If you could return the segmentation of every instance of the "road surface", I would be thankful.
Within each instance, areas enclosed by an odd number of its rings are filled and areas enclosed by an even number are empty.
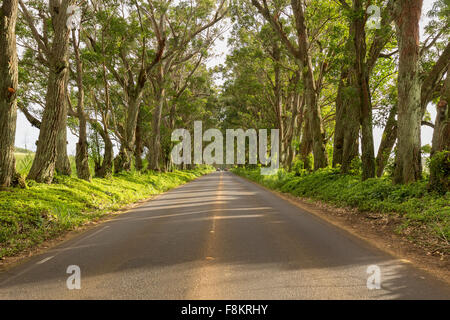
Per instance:
[[[159,196],[141,206],[119,216],[9,270],[0,274],[0,299],[256,299],[450,299],[450,290],[447,285],[383,252],[363,241],[301,209],[265,189],[228,172],[215,172]],[[367,268],[374,265],[380,267],[381,289],[367,289]],[[67,285],[67,268],[72,265],[79,266],[81,289],[68,290]]]

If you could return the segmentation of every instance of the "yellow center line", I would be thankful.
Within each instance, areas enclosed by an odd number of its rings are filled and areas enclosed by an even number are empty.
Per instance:
[[[212,223],[208,233],[206,244],[205,253],[204,264],[196,270],[194,278],[195,280],[194,287],[192,291],[188,293],[188,299],[199,299],[215,295],[212,291],[214,287],[214,266],[210,263],[217,258],[215,247],[216,240],[217,217],[221,215],[222,207],[221,199],[223,192],[223,175],[221,172],[216,195],[216,200],[212,212]]]

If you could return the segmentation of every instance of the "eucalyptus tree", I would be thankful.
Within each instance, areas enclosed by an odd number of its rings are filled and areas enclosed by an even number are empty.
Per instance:
[[[303,0],[292,0],[289,5],[283,2],[280,7],[278,2],[274,2],[272,7],[264,0],[260,1],[256,0],[252,0],[252,3],[270,24],[277,33],[284,44],[294,58],[302,73],[303,84],[305,92],[305,100],[314,157],[314,169],[326,167],[328,163],[328,159],[325,147],[325,135],[323,127],[321,112],[318,104],[317,93],[317,84],[315,76],[315,70],[312,61],[312,53],[309,34],[305,12],[305,4]],[[296,34],[295,41],[292,40],[283,23],[283,17],[286,13],[286,6],[294,18],[288,17],[288,24],[292,20]]]
[[[210,1],[182,2],[164,9],[165,11],[160,10],[156,11],[150,1],[149,8],[146,12],[157,35],[162,38],[167,44],[162,60],[157,67],[154,78],[152,79],[155,90],[155,107],[153,113],[152,137],[153,141],[149,152],[150,154],[148,166],[149,170],[160,170],[161,135],[160,131],[161,125],[161,119],[163,108],[166,103],[166,94],[167,82],[170,78],[171,73],[175,71],[179,66],[197,56],[199,52],[208,50],[216,39],[223,31],[218,24],[227,14],[227,4],[225,0],[221,0],[216,3]]]
[[[400,0],[395,2],[395,18],[399,48],[398,101],[398,137],[395,172],[394,178],[396,183],[409,183],[420,179],[422,170],[421,157],[420,129],[421,123],[421,116],[420,99],[421,91],[419,77],[419,64],[420,52],[419,39],[420,35],[419,22],[422,10],[422,0]]]
[[[147,82],[149,74],[161,59],[166,44],[164,39],[157,31],[153,32],[147,20],[142,20],[140,8],[143,3],[137,2],[130,3],[121,1],[105,1],[94,7],[97,22],[94,26],[92,34],[88,35],[90,49],[105,60],[105,66],[114,79],[120,86],[120,93],[122,97],[122,109],[120,113],[121,118],[115,129],[121,143],[120,152],[116,160],[115,171],[129,170],[131,166],[131,154],[133,150],[136,136],[136,128],[140,105],[145,86]],[[101,34],[101,44],[97,37]]]
[[[115,171],[128,170],[131,166],[131,157],[135,148],[139,114],[143,95],[148,82],[152,81],[154,97],[154,110],[152,130],[153,138],[149,168],[159,170],[160,152],[160,129],[162,110],[165,103],[166,85],[171,73],[177,67],[195,56],[200,48],[210,46],[218,31],[212,27],[226,15],[225,0],[219,2],[215,11],[216,4],[209,1],[183,1],[175,3],[169,0],[156,1],[121,3],[120,6],[104,7],[99,10],[98,14],[102,29],[106,31],[105,39],[108,59],[106,66],[115,79],[122,87],[124,108],[123,130],[118,130],[121,142],[120,152],[116,160]],[[95,52],[100,52],[100,47],[95,38],[89,37],[91,46]]]
[[[410,8],[408,3],[397,2],[395,14],[398,40],[405,42],[398,45],[404,54],[403,58],[399,57],[399,65],[404,73],[398,83],[398,98],[396,92],[394,102],[383,135],[377,158],[377,175],[381,176],[388,157],[398,137],[402,136],[402,141],[398,140],[398,144],[396,160],[395,181],[399,183],[413,182],[421,177],[422,168],[420,150],[421,143],[420,138],[421,125],[429,125],[428,121],[423,121],[428,104],[438,96],[443,78],[450,62],[450,48],[448,40],[448,28],[449,24],[448,7],[443,1],[437,1],[428,15],[431,20],[425,28],[426,39],[419,45],[418,34],[413,33],[418,30],[416,26],[408,26],[404,23],[418,24],[418,20],[411,23],[412,17],[420,13],[420,5],[419,1]],[[398,118],[402,123],[403,132],[399,134],[400,122],[395,117],[398,111]],[[418,96],[409,96],[419,94],[419,111],[417,111],[416,100]],[[401,103],[404,110],[396,111]],[[407,64],[411,64],[416,65],[416,70]],[[413,103],[407,102],[412,99]],[[415,42],[412,37],[416,37]]]
[[[18,61],[16,45],[16,34],[15,32],[18,8],[18,0],[4,0],[0,9],[0,73],[2,76],[0,80],[0,176],[0,187],[9,187],[13,182],[15,174],[15,159],[14,155],[15,145],[14,147],[16,128],[17,106],[18,74]]]
[[[294,159],[296,152],[300,150],[300,156],[306,168],[309,168],[309,155],[313,150],[316,169],[327,164],[326,144],[333,134],[334,107],[336,75],[342,55],[341,40],[346,31],[338,13],[338,4],[321,1],[310,1],[308,7],[287,1],[276,2],[262,1],[237,1],[235,7],[238,23],[244,29],[251,30],[261,24],[263,32],[254,32],[246,37],[252,39],[260,39],[263,57],[272,62],[272,67],[266,68],[270,81],[265,74],[256,80],[267,83],[268,87],[260,95],[274,92],[272,100],[277,121],[276,125],[280,130],[282,142],[282,164],[287,168]],[[307,36],[307,51],[303,50],[305,44],[303,35]],[[255,63],[256,68],[269,65]],[[302,28],[302,23],[306,24],[307,31]],[[294,14],[293,7],[297,8]]]
[[[84,110],[85,108],[85,93],[83,77],[84,77],[84,64],[80,54],[81,32],[82,25],[72,29],[72,43],[76,68],[75,76],[77,88],[77,104],[75,113],[78,119],[79,125],[78,135],[79,137],[76,147],[76,154],[75,158],[76,164],[76,169],[78,178],[90,181],[91,177],[89,165],[88,150],[87,127],[87,118]]]
[[[22,0],[19,1],[23,16],[30,29],[37,46],[37,54],[48,69],[48,81],[45,102],[45,106],[40,127],[39,139],[37,143],[36,155],[27,178],[41,182],[50,183],[53,179],[55,168],[59,167],[63,174],[70,174],[70,163],[68,162],[66,141],[67,99],[68,59],[70,29],[67,27],[68,13],[68,7],[73,4],[73,0],[49,0],[46,11],[44,5],[40,3],[39,17],[43,20],[42,34],[38,29],[33,15]],[[62,160],[57,166],[58,159]]]
[[[93,89],[90,95],[92,103],[92,116],[88,116],[88,121],[92,130],[94,135],[100,135],[103,141],[103,159],[98,158],[94,159],[95,165],[95,175],[98,177],[109,177],[113,172],[113,161],[114,155],[112,135],[114,134],[114,129],[118,127],[116,123],[115,110],[120,100],[119,94],[117,92],[120,88],[119,84],[114,84],[112,75],[108,74],[106,66],[105,60],[104,58],[99,60],[100,69],[93,78],[95,83],[92,86]]]
[[[426,114],[426,108],[430,102],[436,99],[436,95],[442,86],[443,78],[450,63],[450,44],[447,44],[445,48],[440,50],[440,56],[438,53],[438,58],[434,57],[430,60],[426,61],[422,61],[422,69],[420,83],[420,92],[421,124],[425,124],[428,125],[428,122],[422,120]],[[381,176],[386,165],[388,159],[397,140],[398,122],[396,118],[397,114],[398,96],[397,92],[389,92],[391,107],[382,136],[381,143],[376,157],[377,171],[377,176]],[[421,48],[426,48],[426,42]],[[428,70],[422,70],[427,66],[428,66]]]
[[[121,90],[119,85],[115,83],[112,75],[107,71],[105,56],[91,51],[87,45],[86,33],[91,31],[89,24],[83,24],[80,29],[72,31],[72,64],[76,67],[71,72],[71,80],[69,84],[70,96],[68,100],[69,106],[69,116],[73,118],[75,123],[74,135],[78,135],[78,140],[75,159],[78,177],[90,181],[89,158],[89,150],[93,151],[94,168],[96,177],[106,177],[112,175],[113,163],[113,143],[111,138],[113,125],[113,115],[114,106],[120,105],[121,99],[115,99],[114,103],[111,102],[111,90],[118,96],[117,90]],[[99,34],[100,51],[105,52],[103,44],[103,34]],[[94,138],[92,147],[89,143],[88,127],[93,132],[89,135]],[[95,24],[91,11],[85,11],[86,15],[90,17]],[[103,149],[103,157],[99,156]],[[102,142],[97,140],[100,135]]]
[[[203,100],[211,94],[210,92],[204,92],[197,94],[198,88],[202,88],[206,83],[206,89],[212,88],[212,83],[208,81],[212,77],[205,65],[205,55],[202,51],[194,61],[185,63],[178,68],[176,73],[168,87],[165,111],[162,116],[162,120],[163,125],[166,129],[166,133],[162,138],[161,145],[164,170],[170,170],[173,166],[170,153],[174,144],[171,140],[171,133],[177,126],[188,126],[186,122],[180,123],[180,111],[190,113],[193,111],[185,107],[190,105],[192,100]]]
[[[430,186],[433,188],[442,192],[446,192],[450,190],[450,130],[450,109],[449,105],[450,97],[450,73],[449,75],[450,67],[447,70],[447,75],[443,86],[441,90],[441,96],[437,106],[437,112],[434,131],[433,133],[432,148],[430,156],[432,159],[433,164],[430,169]],[[438,157],[440,153],[442,157]]]
[[[250,7],[245,10],[241,7],[235,7],[235,25],[230,43],[233,52],[228,56],[225,69],[223,70],[224,76],[227,80],[225,87],[224,96],[228,97],[227,106],[228,110],[227,120],[231,126],[241,128],[261,127],[270,128],[278,128],[280,132],[281,148],[280,159],[285,166],[292,162],[295,152],[292,142],[299,134],[298,129],[301,125],[301,121],[303,114],[303,95],[300,85],[300,73],[295,63],[290,62],[288,51],[281,44],[277,35],[267,23],[257,16],[254,8]],[[234,125],[230,122],[234,120]]]
[[[441,91],[439,101],[437,105],[437,111],[433,134],[431,157],[437,152],[446,151],[450,151],[450,114],[449,110],[450,92],[450,73],[449,75],[450,68],[447,68],[447,74],[443,85]]]
[[[162,115],[162,128],[161,137],[162,159],[164,170],[169,170],[174,167],[171,157],[171,151],[173,147],[173,143],[171,140],[171,134],[174,128],[183,128],[190,129],[193,135],[194,121],[202,121],[204,128],[218,128],[220,124],[219,115],[218,93],[213,80],[213,72],[207,68],[206,61],[201,53],[198,59],[184,65],[182,69],[177,72],[178,76],[174,80],[167,91],[167,104]]]

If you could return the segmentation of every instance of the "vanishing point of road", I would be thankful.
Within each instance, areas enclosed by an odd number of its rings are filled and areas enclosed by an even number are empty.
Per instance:
[[[150,201],[74,237],[0,274],[0,299],[450,299],[450,289],[448,285],[404,262],[383,252],[364,241],[302,209],[257,185],[228,172],[215,172],[163,194]],[[68,276],[67,268],[72,265],[79,266],[81,273],[81,289],[69,290],[66,285]],[[381,289],[367,289],[367,267],[377,265],[381,273]]]

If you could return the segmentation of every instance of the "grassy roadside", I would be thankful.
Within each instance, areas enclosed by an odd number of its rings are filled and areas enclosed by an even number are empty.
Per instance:
[[[277,175],[269,176],[261,176],[259,169],[234,168],[233,172],[272,189],[299,197],[322,201],[338,207],[350,207],[356,209],[360,212],[373,212],[385,217],[395,218],[399,222],[395,231],[413,241],[418,242],[425,248],[434,250],[441,254],[450,255],[450,192],[442,196],[433,192],[428,192],[426,180],[408,185],[393,185],[388,178],[372,179],[362,182],[359,176],[341,174],[335,169],[324,169],[311,174],[300,176],[280,170]]]
[[[57,236],[66,231],[71,230],[90,221],[97,219],[128,204],[138,201],[163,192],[192,180],[211,171],[211,168],[204,167],[193,170],[164,173],[147,173],[143,174],[136,172],[118,174],[106,179],[94,178],[91,183],[72,177],[57,177],[56,183],[49,185],[45,184],[29,183],[28,189],[13,188],[0,192],[0,258],[12,255]]]

